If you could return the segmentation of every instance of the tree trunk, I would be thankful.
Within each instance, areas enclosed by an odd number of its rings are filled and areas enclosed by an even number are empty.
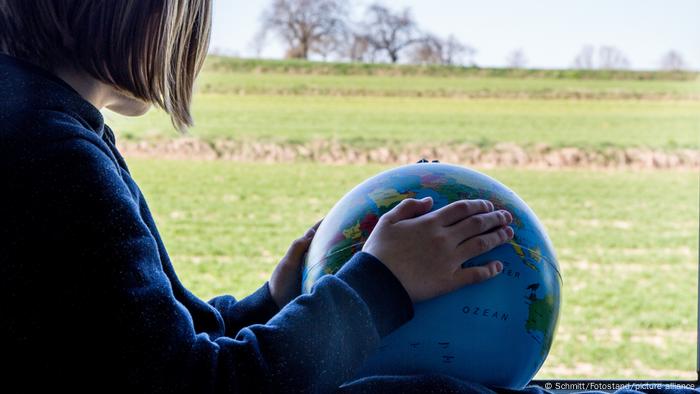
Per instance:
[[[309,43],[307,40],[306,42],[302,42],[301,49],[300,58],[307,60],[308,60],[309,48]]]
[[[392,63],[394,64],[397,63],[398,59],[398,52],[396,51],[389,51],[389,55]]]

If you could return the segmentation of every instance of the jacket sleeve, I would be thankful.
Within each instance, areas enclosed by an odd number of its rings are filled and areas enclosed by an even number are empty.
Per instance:
[[[244,299],[239,307],[234,302],[225,315],[233,330],[227,335],[214,338],[204,332],[198,332],[189,312],[175,297],[161,264],[155,240],[140,216],[134,193],[122,178],[118,167],[100,146],[86,139],[75,138],[58,142],[51,147],[51,160],[45,174],[45,187],[64,206],[57,209],[56,217],[62,224],[61,232],[65,246],[64,257],[72,259],[80,278],[79,282],[69,271],[61,279],[68,288],[82,288],[84,298],[64,305],[66,339],[80,364],[59,365],[117,386],[123,383],[125,391],[222,393],[245,392],[324,392],[332,390],[351,378],[382,337],[413,317],[413,307],[402,285],[381,262],[365,252],[355,255],[337,275],[327,275],[319,280],[311,293],[298,297],[264,324],[250,324],[273,312],[269,304],[257,309],[259,298]],[[238,311],[244,312],[240,318],[233,315]]]
[[[264,324],[280,310],[270,293],[269,282],[265,282],[263,285],[250,295],[240,300],[236,300],[232,295],[224,295],[212,298],[208,303],[218,310],[224,320],[225,326],[225,332],[227,336],[234,336],[242,328],[254,324]]]

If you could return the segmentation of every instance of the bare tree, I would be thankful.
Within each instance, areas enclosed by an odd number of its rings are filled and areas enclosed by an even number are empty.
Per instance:
[[[331,54],[335,53],[342,54],[343,43],[346,42],[345,35],[341,31],[337,34],[331,35],[326,35],[319,38],[314,44],[311,51],[320,55],[325,62]]]
[[[253,52],[256,58],[260,58],[265,47],[266,43],[266,33],[262,30],[258,31],[248,44],[248,49]]]
[[[364,34],[358,33],[352,33],[346,49],[346,54],[349,59],[353,62],[371,62],[374,56],[370,44],[368,36]]]
[[[661,69],[669,71],[678,71],[682,70],[686,68],[686,64],[681,54],[675,50],[671,50],[662,56],[661,61]]]
[[[476,49],[462,42],[455,36],[451,34],[447,39],[444,46],[443,57],[443,64],[450,65],[465,64],[474,65],[474,56],[476,52]]]
[[[584,45],[574,60],[574,67],[578,69],[594,69],[594,54],[595,50],[593,46],[589,45]]]
[[[367,10],[367,20],[364,28],[372,49],[377,52],[384,52],[392,63],[396,63],[399,59],[400,52],[414,43],[418,42],[418,32],[417,25],[411,13],[410,8],[404,8],[402,11],[396,12],[379,3],[373,3]]]
[[[269,8],[264,11],[262,17],[263,23],[261,33],[263,37],[268,32],[272,32],[285,41],[287,45],[286,57],[307,59],[312,52],[324,54],[328,47],[327,43],[330,38],[342,33],[346,27],[346,20],[348,12],[348,0],[273,0]]]
[[[625,69],[629,67],[630,63],[628,59],[624,53],[616,47],[610,46],[601,46],[598,51],[599,57],[599,68],[604,69]]]
[[[419,39],[412,47],[409,56],[411,62],[414,63],[426,65],[431,64],[443,64],[443,55],[445,48],[443,40],[436,36],[431,34],[426,34],[423,38]]]
[[[506,61],[509,68],[524,68],[527,63],[527,59],[523,50],[521,49],[515,49],[506,57]]]
[[[458,40],[454,35],[450,35],[447,39],[442,39],[435,35],[427,33],[413,47],[410,56],[412,62],[422,64],[434,64],[451,65],[464,64],[463,59],[468,58],[468,64],[473,64],[473,56],[476,50]]]

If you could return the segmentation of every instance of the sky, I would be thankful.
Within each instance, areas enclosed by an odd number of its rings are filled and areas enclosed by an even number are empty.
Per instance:
[[[527,60],[526,66],[534,68],[567,68],[572,66],[574,58],[584,45],[600,46],[609,45],[619,48],[628,58],[632,69],[657,69],[662,55],[672,49],[678,51],[691,69],[700,70],[700,0],[385,0],[384,4],[394,8],[410,7],[421,29],[443,36],[453,34],[477,50],[474,60],[477,65],[484,67],[506,67],[508,55],[519,48],[523,51]],[[243,57],[254,57],[255,51],[250,43],[260,26],[260,15],[272,0],[214,0],[214,10],[211,49]],[[281,58],[285,47],[273,37],[269,37],[262,58]],[[365,0],[352,0],[358,17],[370,2]]]

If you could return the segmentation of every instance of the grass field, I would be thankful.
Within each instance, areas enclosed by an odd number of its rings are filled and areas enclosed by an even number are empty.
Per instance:
[[[316,139],[334,139],[354,145],[369,146],[415,142],[473,143],[484,147],[500,142],[513,142],[524,146],[544,142],[553,146],[572,146],[592,148],[641,146],[665,149],[698,147],[700,139],[700,101],[602,100],[553,100],[477,99],[345,96],[292,96],[262,95],[248,96],[203,94],[196,97],[194,113],[198,125],[191,134],[208,139],[220,138],[270,140],[295,143]],[[176,136],[168,119],[160,112],[153,111],[142,118],[118,118],[111,122],[126,138],[137,139]]]
[[[545,171],[500,169],[485,171],[510,186],[530,204],[546,226],[559,255],[564,281],[562,317],[551,355],[540,376],[559,377],[605,376],[632,377],[691,377],[694,369],[697,279],[697,204],[698,178],[695,172],[662,171],[642,172]],[[199,297],[207,298],[227,292],[242,298],[264,282],[292,240],[327,212],[336,200],[357,183],[384,168],[376,166],[320,166],[312,164],[276,165],[196,161],[131,160],[131,170],[147,197],[167,247],[181,278]],[[669,198],[658,190],[669,191]]]
[[[410,75],[406,76],[376,75],[349,75],[302,73],[281,73],[275,62],[262,62],[272,72],[253,72],[240,63],[232,62],[233,71],[225,72],[215,66],[223,61],[214,57],[199,78],[194,110],[197,125],[192,134],[205,139],[231,139],[298,143],[316,139],[333,139],[347,144],[363,146],[394,145],[425,142],[450,143],[470,143],[485,147],[501,142],[510,142],[525,146],[542,143],[555,147],[572,146],[590,149],[639,146],[658,149],[697,148],[700,144],[700,80],[694,73],[689,80],[661,79],[652,74],[647,79],[553,78],[520,78],[501,76],[475,77]],[[132,119],[113,116],[107,121],[127,139],[172,138],[176,136],[168,119],[161,111],[152,111],[144,117]]]
[[[279,73],[291,75],[335,75],[348,76],[357,75],[380,76],[388,75],[405,77],[420,76],[473,78],[550,79],[573,80],[600,80],[613,81],[628,80],[651,81],[698,81],[700,74],[696,71],[653,71],[582,69],[533,69],[511,68],[488,68],[457,66],[374,63],[321,62],[294,59],[276,60],[223,57],[210,54],[204,66],[205,72],[250,73],[263,73],[270,74]]]
[[[657,80],[617,80],[557,79],[489,77],[468,77],[394,76],[286,74],[276,73],[254,74],[246,73],[206,72],[198,82],[198,87],[202,93],[241,93],[326,94],[396,96],[421,96],[476,97],[502,96],[553,97],[588,97],[601,98],[614,97],[631,98],[648,96],[671,98],[700,97],[700,82]]]
[[[204,71],[194,103],[197,126],[190,134],[207,139],[221,138],[296,143],[317,139],[332,139],[359,146],[429,142],[446,144],[468,142],[487,147],[499,142],[585,147],[649,147],[661,150],[700,147],[700,100],[692,97],[699,91],[694,76],[681,80],[652,75],[638,80],[634,74],[608,78],[518,78],[508,74],[459,80],[459,74],[390,76],[375,70],[373,76],[351,71],[348,76],[308,72],[281,73],[281,67],[268,62],[269,72],[216,69]],[[694,378],[697,311],[699,172],[690,170],[597,170],[586,169],[546,170],[499,168],[483,170],[513,188],[534,210],[546,226],[559,256],[564,282],[564,303],[559,327],[550,356],[538,377],[563,378]],[[349,188],[386,167],[374,165],[322,165],[315,163],[274,164],[126,158],[147,199],[181,280],[202,299],[225,293],[243,297],[265,282],[290,242],[321,217]],[[128,119],[109,114],[106,121],[117,131],[117,138],[135,140],[176,136],[166,117],[154,110],[143,118]],[[605,99],[542,98],[542,92],[607,91]],[[490,91],[487,98],[467,97],[472,93]],[[521,97],[501,97],[507,92],[525,92]],[[609,92],[621,91],[617,98]]]

